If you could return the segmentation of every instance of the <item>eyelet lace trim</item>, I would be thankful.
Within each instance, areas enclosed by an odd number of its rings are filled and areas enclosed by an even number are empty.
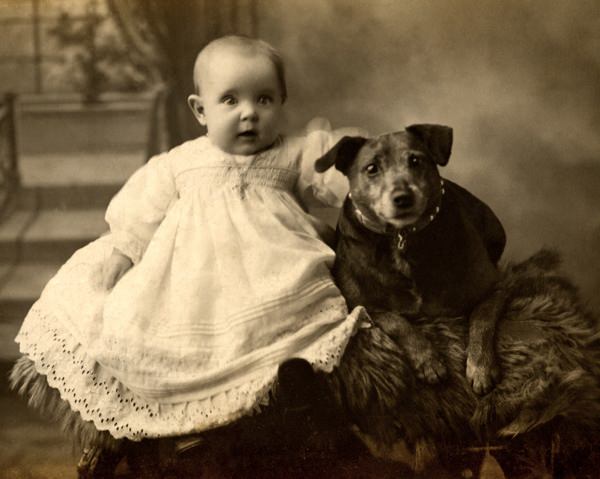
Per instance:
[[[61,326],[60,320],[33,306],[16,340],[20,343],[20,350],[34,362],[37,371],[47,377],[48,384],[59,391],[62,399],[68,402],[71,408],[81,414],[83,420],[92,421],[97,429],[107,431],[116,438],[139,440],[148,437],[170,436],[197,432],[227,424],[268,404],[269,394],[276,377],[277,366],[263,370],[255,377],[228,390],[200,400],[169,404],[148,401],[132,392],[87,354],[85,350],[71,334]],[[345,320],[297,355],[306,359],[318,370],[329,372],[338,364],[350,338],[354,333],[359,322],[368,316],[363,308],[358,307]]]

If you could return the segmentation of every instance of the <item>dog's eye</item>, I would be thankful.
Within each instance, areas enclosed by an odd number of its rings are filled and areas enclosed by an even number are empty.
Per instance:
[[[375,163],[370,163],[372,164],[368,164],[364,169],[368,176],[374,176],[378,174],[379,172],[379,166]]]
[[[419,157],[413,154],[410,154],[408,158],[408,163],[410,167],[415,167],[419,165],[421,161]]]

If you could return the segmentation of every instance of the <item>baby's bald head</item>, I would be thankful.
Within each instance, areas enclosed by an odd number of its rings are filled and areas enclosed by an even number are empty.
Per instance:
[[[228,54],[234,54],[246,56],[263,55],[271,61],[275,69],[281,92],[282,101],[285,102],[287,95],[287,91],[285,79],[285,73],[283,61],[278,51],[265,41],[248,37],[235,35],[230,35],[213,40],[201,50],[196,59],[193,72],[194,85],[198,95],[202,96],[202,85],[210,71],[211,65],[216,57]]]

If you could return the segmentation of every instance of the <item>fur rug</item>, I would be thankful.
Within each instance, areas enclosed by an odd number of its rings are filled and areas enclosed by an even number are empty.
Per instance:
[[[587,439],[591,431],[600,431],[600,324],[582,305],[575,287],[558,272],[559,255],[544,249],[524,262],[505,266],[502,286],[509,294],[508,304],[497,331],[497,351],[503,374],[501,381],[487,396],[479,397],[473,393],[465,377],[465,348],[468,321],[464,318],[445,318],[425,319],[419,322],[419,327],[444,355],[449,369],[449,377],[439,385],[428,385],[417,379],[403,351],[377,326],[359,330],[349,345],[340,366],[331,377],[331,386],[339,404],[346,409],[352,422],[358,426],[358,433],[374,454],[404,461],[407,455],[413,469],[422,469],[429,458],[445,448],[455,448],[456,444],[491,443],[521,436],[561,420],[561,434],[570,436],[568,443],[574,446]],[[397,457],[394,446],[401,441],[405,458]]]
[[[572,445],[586,440],[586,435],[600,427],[600,324],[582,305],[574,286],[556,271],[560,260],[555,252],[541,251],[523,263],[505,266],[502,286],[509,292],[509,303],[497,331],[497,350],[503,373],[502,380],[491,393],[483,397],[475,396],[465,378],[465,345],[468,321],[463,318],[439,318],[422,320],[418,325],[444,355],[449,369],[449,378],[437,385],[428,385],[417,379],[402,349],[377,325],[359,330],[349,345],[340,365],[327,379],[338,406],[345,411],[356,432],[374,455],[406,462],[415,470],[422,470],[432,458],[459,445],[486,444],[526,436],[561,419],[561,431]],[[62,428],[84,445],[101,442],[106,447],[118,447],[118,443],[106,433],[99,433],[92,425],[81,420],[35,370],[30,360],[23,356],[11,372],[12,387],[28,398],[29,404],[48,417],[61,423]]]
[[[44,375],[37,373],[34,364],[27,356],[23,356],[16,361],[11,371],[9,379],[11,389],[17,392],[27,399],[29,406],[39,412],[41,416],[50,421],[57,423],[63,432],[73,438],[74,445],[80,449],[96,444],[102,447],[110,449],[117,449],[122,442],[113,438],[106,431],[98,431],[91,421],[84,421],[78,413],[71,410],[67,401],[61,399],[59,391],[49,386]]]

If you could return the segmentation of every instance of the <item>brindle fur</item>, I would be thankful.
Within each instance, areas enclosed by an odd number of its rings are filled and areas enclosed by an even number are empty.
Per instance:
[[[350,194],[346,200],[338,224],[334,276],[350,307],[364,304],[375,322],[403,345],[419,377],[433,383],[445,376],[446,368],[438,354],[413,323],[415,318],[464,315],[469,317],[469,342],[467,348],[466,374],[476,393],[487,393],[499,378],[499,370],[495,355],[495,326],[505,301],[503,293],[495,287],[499,279],[497,264],[504,249],[506,240],[503,227],[491,209],[468,191],[453,182],[444,179],[444,195],[437,167],[448,163],[452,142],[452,129],[437,125],[412,125],[404,131],[384,135],[374,139],[345,137],[329,152],[317,162],[316,169],[321,172],[334,165],[349,178]],[[418,231],[406,235],[406,248],[399,249],[397,232],[413,225]],[[377,164],[377,174],[368,174],[367,165]],[[441,207],[438,214],[429,222],[437,204]],[[358,218],[357,207],[363,215]]]

